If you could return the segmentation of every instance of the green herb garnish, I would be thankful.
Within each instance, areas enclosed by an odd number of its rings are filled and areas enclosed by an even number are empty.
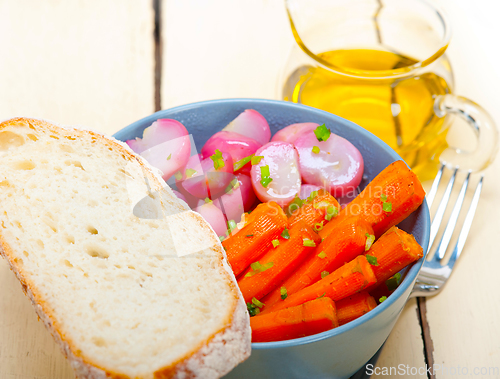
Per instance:
[[[169,154],[168,158],[167,156],[167,161],[171,159],[171,154]]]
[[[271,183],[273,179],[271,178],[270,177],[270,173],[269,166],[267,165],[260,167],[261,173],[261,178],[260,182],[263,187],[265,188]]]
[[[375,236],[368,233],[366,233],[365,236],[367,237],[365,245],[365,251],[368,251],[371,247],[373,243],[375,240]]]
[[[281,237],[288,240],[289,238],[290,240],[290,236],[289,231],[287,227],[286,226],[281,234]]]
[[[386,299],[387,301],[387,297],[386,296],[382,296],[379,300],[379,303],[381,303],[385,301]]]
[[[225,236],[219,236],[219,240],[222,242],[223,240],[224,242]]]
[[[322,259],[326,258],[327,255],[326,254],[324,251],[321,251],[318,255],[318,257]]]
[[[252,263],[250,266],[252,270],[246,274],[245,273],[245,277],[251,277],[257,274],[265,271],[271,268],[274,264],[273,262],[269,262],[263,265],[259,264],[261,263],[257,261],[257,262]]]
[[[322,272],[321,273],[321,277],[322,279],[329,275],[329,272],[328,271],[324,271]]]
[[[396,289],[400,283],[401,279],[401,275],[400,273],[396,273],[396,274],[385,281],[386,285],[389,291],[392,291]]]
[[[252,303],[251,302],[247,302],[249,303],[246,303],[248,312],[249,312],[250,316],[254,316],[260,313],[260,309]]]
[[[377,258],[374,256],[366,254],[366,258],[369,263],[374,266],[379,266],[378,261],[377,263]]]
[[[338,214],[338,208],[337,208],[332,205],[331,205],[327,207],[327,211],[325,217],[326,220],[329,221],[333,218],[331,217],[336,217]]]
[[[392,203],[388,202],[384,202],[382,206],[383,210],[383,211],[388,212],[392,212]]]
[[[204,200],[205,203],[210,203],[213,201],[209,198],[207,196]]]
[[[312,151],[312,153],[317,154],[321,153],[320,152],[320,148],[317,146],[313,146]]]
[[[288,295],[287,294],[287,289],[285,287],[281,287],[280,289],[281,299],[284,300],[286,299]]]
[[[193,176],[197,173],[197,171],[193,169],[186,169],[185,173],[187,178],[191,178]]]
[[[315,247],[316,246],[315,242],[309,239],[305,238],[303,240],[303,246],[311,247]]]
[[[234,229],[238,228],[237,227],[237,225],[235,221],[233,220],[229,220],[228,222],[228,226],[230,233],[232,233]]]
[[[222,154],[220,150],[216,149],[214,154],[211,156],[209,157],[213,160],[214,166],[214,168],[217,170],[222,168],[225,167],[225,162],[224,162]]]
[[[177,171],[174,175],[175,179],[177,180],[181,180],[183,177],[182,173],[179,171]]]
[[[383,194],[381,194],[381,200],[384,202],[388,201],[387,200],[387,195]]]
[[[254,236],[253,234],[250,234],[246,235],[246,237],[250,238]]]
[[[287,213],[290,217],[296,211],[303,205],[305,201],[301,199],[296,195],[294,199],[292,201],[288,206],[287,211]]]
[[[263,156],[252,156],[251,159],[251,165],[257,165],[263,158]]]
[[[236,171],[240,170],[244,166],[249,163],[254,155],[253,153],[252,155],[245,157],[238,161],[233,164],[233,170]]]
[[[314,130],[314,134],[315,134],[318,141],[327,141],[331,134],[331,131],[324,124],[320,126],[319,126]]]
[[[317,232],[321,231],[323,228],[323,221],[320,223],[316,223],[314,226],[314,230]]]
[[[280,245],[280,243],[278,239],[274,239],[273,241],[272,239],[272,244],[274,248],[275,248]]]
[[[326,294],[326,293],[325,291],[322,295],[317,298],[318,299],[323,298]]]
[[[309,202],[314,200],[318,195],[318,191],[312,191],[309,196],[310,197],[307,197],[306,201]]]

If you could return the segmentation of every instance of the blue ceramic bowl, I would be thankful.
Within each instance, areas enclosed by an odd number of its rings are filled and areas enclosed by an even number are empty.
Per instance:
[[[363,367],[383,344],[391,331],[408,298],[419,271],[423,263],[423,258],[413,265],[396,291],[384,302],[366,315],[338,328],[312,336],[287,341],[266,343],[253,343],[251,357],[228,374],[227,378],[260,378],[347,378]],[[363,155],[365,164],[365,178],[361,185],[363,187],[390,163],[401,158],[389,146],[367,131],[355,124],[332,114],[309,107],[288,102],[256,99],[227,99],[195,103],[157,112],[134,123],[116,133],[115,137],[120,140],[124,140],[141,137],[144,129],[159,118],[173,118],[184,124],[193,137],[199,151],[210,136],[219,131],[245,109],[254,109],[261,113],[268,121],[273,134],[280,129],[293,123],[308,122],[325,123],[333,132],[347,139],[357,147]],[[398,226],[413,235],[426,252],[428,246],[430,223],[428,207],[425,203]]]

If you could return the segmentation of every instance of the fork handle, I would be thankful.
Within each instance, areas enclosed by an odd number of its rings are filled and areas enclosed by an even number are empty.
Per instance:
[[[436,96],[434,104],[434,112],[439,117],[443,117],[449,114],[454,114],[465,120],[474,132],[477,138],[477,145],[475,151],[464,151],[460,149],[452,147],[447,148],[440,156],[440,161],[450,167],[459,167],[464,170],[474,172],[479,171],[487,167],[494,160],[498,147],[498,130],[490,115],[480,106],[474,102],[466,98],[450,94]]]

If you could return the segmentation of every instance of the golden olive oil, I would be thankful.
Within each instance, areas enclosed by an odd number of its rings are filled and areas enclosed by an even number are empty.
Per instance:
[[[302,67],[289,77],[289,82],[285,84],[284,99],[322,109],[354,122],[376,135],[397,151],[418,173],[422,180],[434,174],[438,155],[446,146],[446,133],[442,129],[443,120],[434,115],[433,107],[435,96],[451,92],[448,85],[443,78],[431,72],[424,73],[420,75],[397,79],[391,77],[390,70],[407,67],[417,64],[417,60],[389,51],[365,49],[345,49],[326,52],[318,55],[319,61],[326,61],[329,67],[335,67],[337,72],[321,67]]]

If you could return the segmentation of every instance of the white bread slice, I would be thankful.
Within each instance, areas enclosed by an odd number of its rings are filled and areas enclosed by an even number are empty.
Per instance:
[[[40,317],[61,347],[79,378],[147,379],[152,378],[216,378],[225,374],[250,354],[250,326],[245,304],[217,236],[201,216],[189,210],[186,204],[177,199],[155,170],[123,144],[93,131],[58,127],[47,122],[31,119],[19,118],[0,123],[0,251],[20,281]]]

